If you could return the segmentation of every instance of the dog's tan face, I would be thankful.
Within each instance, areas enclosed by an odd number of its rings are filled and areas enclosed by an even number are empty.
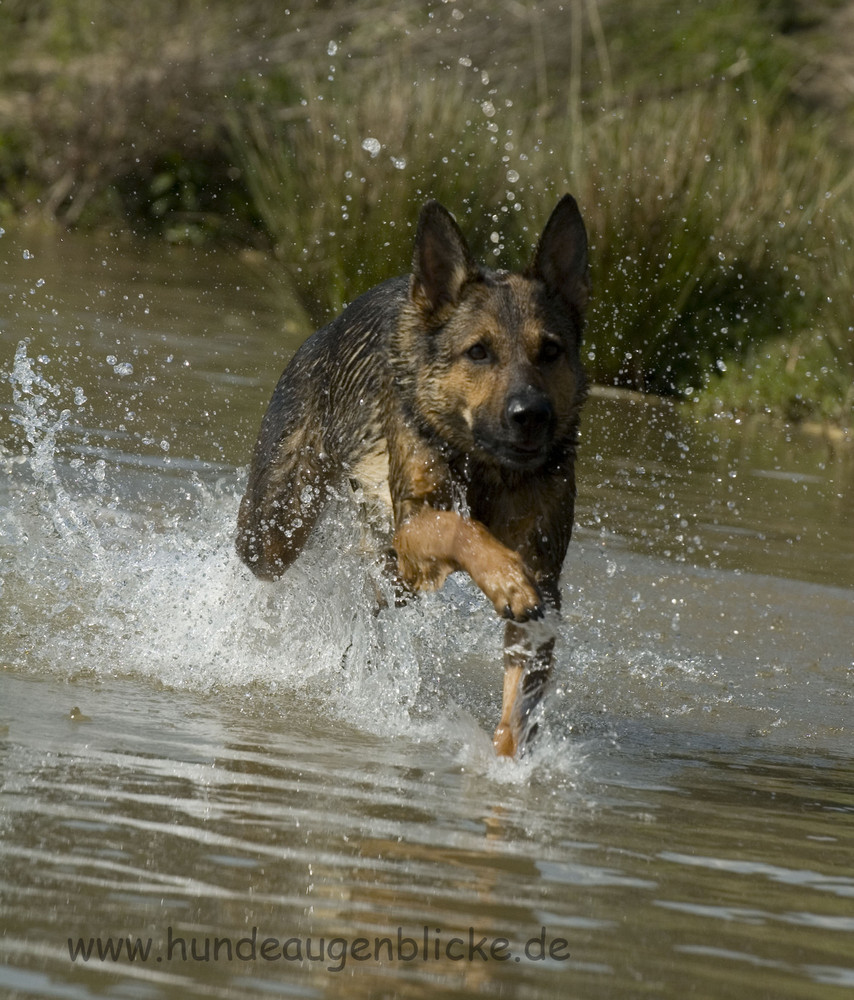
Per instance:
[[[412,281],[398,353],[406,358],[404,383],[418,417],[440,441],[456,453],[468,455],[480,463],[522,472],[542,469],[573,437],[585,385],[579,354],[588,287],[585,231],[574,200],[562,201],[549,220],[530,268],[525,274],[491,273],[476,266],[454,221],[440,206],[426,206],[419,224]]]
[[[548,293],[542,281],[517,275],[494,275],[469,283],[447,321],[437,330],[425,334],[425,360],[415,385],[416,410],[427,420],[436,434],[456,452],[467,454],[481,462],[521,471],[538,469],[548,461],[554,449],[570,435],[583,397],[583,376],[579,360],[580,316],[575,318]]]

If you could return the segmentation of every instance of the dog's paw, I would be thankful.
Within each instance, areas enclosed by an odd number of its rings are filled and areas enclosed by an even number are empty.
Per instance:
[[[545,610],[543,598],[537,586],[531,578],[520,557],[515,553],[511,553],[501,566],[489,573],[483,583],[482,589],[492,602],[497,613],[503,618],[521,623],[543,617]]]

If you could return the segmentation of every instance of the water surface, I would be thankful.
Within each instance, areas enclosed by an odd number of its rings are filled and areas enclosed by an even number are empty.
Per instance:
[[[372,586],[347,512],[335,512],[309,551],[278,586],[260,584],[232,552],[233,521],[256,428],[280,369],[302,335],[249,263],[222,255],[7,234],[0,241],[0,673],[1,991],[10,997],[370,997],[797,998],[822,1000],[850,995],[854,982],[854,658],[851,621],[854,608],[854,462],[845,447],[788,429],[705,418],[656,402],[595,396],[584,414],[578,525],[563,578],[565,612],[544,740],[526,763],[495,761],[489,738],[500,700],[500,623],[464,579],[399,611],[372,615]]]

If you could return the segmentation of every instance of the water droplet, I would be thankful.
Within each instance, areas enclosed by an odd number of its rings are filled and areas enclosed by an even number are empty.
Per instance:
[[[370,154],[372,158],[376,157],[380,152],[382,147],[378,139],[373,137],[369,137],[362,140],[361,147]]]
[[[334,40],[330,40],[328,44],[327,49],[327,55],[332,56],[336,55],[338,50],[338,45]]]
[[[391,160],[395,168],[402,170],[406,168],[407,162],[405,157],[398,157],[392,156]]]
[[[28,260],[33,259],[33,256],[29,250],[25,249],[22,254],[22,256],[24,260]]]
[[[520,178],[519,173],[515,170],[511,169],[507,171],[506,176],[508,183],[514,184],[518,182]]]
[[[495,114],[495,109],[494,104],[490,101],[484,101],[481,105],[481,109],[484,115],[488,118],[492,118]]]

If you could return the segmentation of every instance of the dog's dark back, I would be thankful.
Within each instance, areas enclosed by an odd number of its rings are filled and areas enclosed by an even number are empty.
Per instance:
[[[389,280],[373,288],[349,304],[342,313],[304,342],[284,371],[274,391],[257,440],[252,472],[255,477],[271,462],[283,439],[310,423],[321,434],[324,452],[332,462],[343,468],[358,457],[367,430],[378,423],[381,404],[381,383],[389,332],[394,329],[407,294],[408,278],[404,276]]]
[[[383,435],[383,391],[387,338],[396,325],[409,288],[407,276],[390,279],[360,296],[337,317],[303,343],[281,375],[263,419],[255,447],[248,483],[239,514],[237,545],[239,555],[259,576],[276,577],[290,564],[280,544],[273,553],[265,542],[277,533],[274,526],[291,521],[289,541],[296,550],[309,532],[301,528],[312,523],[326,483],[356,467],[362,458],[376,448]]]

